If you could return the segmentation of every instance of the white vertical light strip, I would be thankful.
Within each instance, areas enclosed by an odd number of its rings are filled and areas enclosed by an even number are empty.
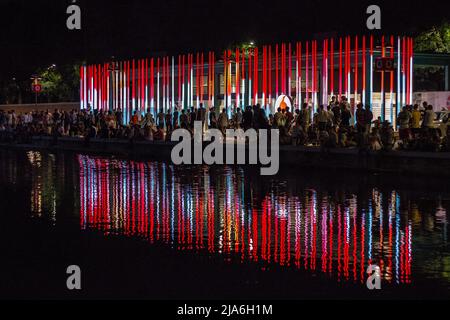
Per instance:
[[[123,108],[122,113],[123,111],[123,116],[125,116],[126,112],[124,112],[127,108],[126,100],[127,94],[126,96],[127,89],[127,85],[126,87],[127,81],[126,73],[124,71],[123,74],[124,84],[122,89],[123,91],[123,102],[122,102],[124,107]]]
[[[190,73],[191,71],[191,107],[195,106],[194,105],[194,69],[192,66]]]
[[[156,101],[157,109],[155,113],[158,114],[160,110],[160,73],[158,69],[157,76],[157,96]]]
[[[232,65],[230,61],[228,68],[229,68],[230,86],[230,92],[228,92],[229,96],[228,97],[228,102],[230,105],[231,108],[232,106]],[[231,113],[231,109],[230,107],[229,113]],[[227,105],[226,107],[228,107]]]
[[[252,105],[252,92],[251,94],[252,90],[252,82],[250,78],[249,81],[249,93],[248,91],[249,95],[249,105]]]
[[[169,110],[170,106],[170,68],[169,57],[167,57],[167,76],[166,93],[166,112]]]
[[[410,86],[409,90],[410,94],[410,104],[414,103],[413,102],[413,58],[411,55],[410,60],[410,71],[409,69],[410,75]]]
[[[83,68],[84,69],[83,76],[84,76],[83,83],[83,100],[84,108],[88,107],[87,106],[87,73],[86,75],[87,69],[85,65]]]
[[[237,80],[238,80],[239,70],[239,65],[236,60],[235,67],[236,73],[235,88],[237,89],[240,85]],[[241,92],[239,89],[239,94],[236,94],[236,107],[240,107],[240,96]],[[234,91],[237,92],[237,90]]]
[[[369,91],[370,106],[372,110],[373,108],[373,54],[371,54],[370,57],[370,70],[369,74],[370,82],[369,87],[370,93]]]
[[[245,101],[244,103],[245,97],[245,78],[241,80],[242,82],[241,90],[242,98],[242,109],[246,108],[245,107]]]

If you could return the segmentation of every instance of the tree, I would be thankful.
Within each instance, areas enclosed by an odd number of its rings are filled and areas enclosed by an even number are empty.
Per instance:
[[[42,96],[46,97],[48,102],[73,101],[77,99],[77,95],[79,91],[79,72],[80,64],[75,64],[73,65],[68,65],[64,66],[59,69],[54,65],[47,68],[38,70],[37,75],[41,78],[42,92]]]
[[[415,51],[425,53],[445,53],[450,54],[450,22],[445,22],[438,26],[434,26],[430,29],[418,35],[415,40]]]

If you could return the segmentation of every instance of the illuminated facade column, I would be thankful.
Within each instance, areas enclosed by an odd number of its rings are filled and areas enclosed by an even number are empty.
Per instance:
[[[410,40],[410,46],[409,59],[410,63],[409,70],[409,77],[410,81],[409,92],[410,93],[409,98],[409,104],[412,104],[413,102],[413,59],[414,53],[413,55],[414,47],[414,42],[413,38],[409,38]]]
[[[239,49],[236,49],[235,52],[235,80],[235,89],[236,103],[236,107],[240,107],[240,58],[239,53],[240,53]]]
[[[334,96],[334,40],[335,39],[331,38],[330,43],[330,95],[333,96]]]
[[[309,43],[307,40],[306,44],[305,59],[305,66],[306,70],[305,79],[305,90],[306,102],[309,106],[310,101],[309,98]]]
[[[254,60],[253,58],[254,66],[254,94],[255,104],[258,104],[258,91],[259,87],[258,67],[258,48],[255,48],[254,51]]]
[[[374,48],[373,37],[371,34],[370,39],[370,49],[369,68],[369,105],[372,110],[373,108],[373,60]]]
[[[275,99],[277,99],[279,95],[279,57],[278,48],[278,44],[276,44],[275,51],[275,88],[276,95]]]
[[[399,35],[397,38],[397,78],[396,89],[397,95],[396,99],[397,115],[400,111],[401,107],[401,101],[402,96],[401,91],[401,68],[402,70],[401,61],[401,39]]]
[[[393,125],[394,123],[394,112],[393,107],[394,103],[393,99],[394,79],[394,71],[390,71],[389,73],[390,79],[390,92],[389,103],[390,121]],[[390,57],[394,62],[394,38],[392,35],[390,38]]]
[[[342,59],[343,53],[342,48],[343,50],[342,38],[339,38],[339,86],[338,84],[339,90],[339,99],[341,99],[342,95],[342,68],[343,70]]]
[[[385,121],[386,119],[386,111],[385,94],[384,89],[385,83],[384,85],[385,79],[385,72],[383,71],[381,71],[381,113],[382,121]],[[385,38],[383,35],[382,37],[381,54],[383,59],[385,56]]]
[[[268,52],[268,97],[269,109],[272,114],[274,113],[272,107],[273,106],[272,95],[273,90],[272,85],[272,49],[271,45],[269,45]]]
[[[355,36],[355,42],[354,61],[354,94],[355,104],[357,104],[359,102],[358,97],[358,74],[359,70],[358,65],[358,56],[359,52],[358,41],[358,36]]]
[[[367,107],[366,94],[366,49],[366,38],[367,37],[363,36],[362,41],[362,100],[361,100],[363,104]]]
[[[157,109],[155,113],[157,114],[159,113],[161,108],[160,101],[160,58],[158,57],[157,61],[156,80],[156,109]]]

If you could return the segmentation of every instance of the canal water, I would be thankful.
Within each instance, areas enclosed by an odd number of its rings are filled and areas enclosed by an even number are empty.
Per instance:
[[[2,150],[0,154],[0,211],[2,263],[0,271],[7,277],[0,284],[0,295],[7,298],[175,298],[179,299],[250,298],[284,299],[361,298],[450,298],[450,251],[448,229],[450,198],[447,181],[438,178],[373,175],[342,172],[306,172],[300,168],[283,168],[275,177],[260,177],[258,169],[227,166],[207,167],[199,166],[181,167],[162,162],[131,160],[75,154],[51,154],[43,152]],[[70,265],[80,265],[83,287],[80,292],[70,292],[65,288],[66,268]],[[368,265],[379,266],[381,289],[371,291],[366,287]]]

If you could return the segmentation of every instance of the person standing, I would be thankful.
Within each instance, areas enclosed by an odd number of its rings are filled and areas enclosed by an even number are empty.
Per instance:
[[[429,129],[434,129],[434,121],[436,117],[436,115],[433,110],[433,106],[431,105],[427,105],[427,108],[424,115],[424,119],[422,125],[424,128]]]
[[[411,118],[411,115],[408,110],[406,106],[404,106],[401,111],[398,115],[397,120],[397,124],[399,127],[399,135],[400,139],[404,142],[408,142],[410,134],[409,129],[410,122]]]
[[[179,116],[178,105],[176,105],[174,109],[172,121],[173,121],[173,125],[172,126],[174,130],[178,128],[179,124],[178,126]]]
[[[164,129],[164,123],[165,117],[164,110],[161,108],[159,113],[157,115],[157,125],[159,129]]]
[[[420,129],[421,113],[419,109],[419,105],[417,104],[415,104],[413,108],[411,120],[411,124],[412,132],[414,135],[418,134]]]
[[[228,127],[228,121],[229,121],[226,108],[223,108],[223,109],[219,116],[218,121],[219,130],[221,131],[224,136],[226,131],[226,130]]]

